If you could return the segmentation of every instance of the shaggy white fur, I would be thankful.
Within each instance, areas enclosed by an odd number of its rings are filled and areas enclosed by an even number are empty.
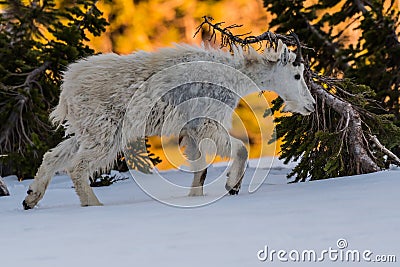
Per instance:
[[[64,126],[69,137],[44,155],[43,161],[23,203],[25,209],[33,208],[43,196],[53,174],[60,169],[66,169],[70,174],[82,206],[101,205],[86,181],[94,171],[112,166],[118,152],[123,151],[131,139],[154,135],[181,135],[183,144],[187,147],[188,160],[192,160],[194,179],[189,195],[194,196],[202,195],[206,172],[204,156],[208,148],[204,152],[199,149],[200,142],[205,139],[211,139],[215,144],[219,155],[233,157],[233,163],[228,172],[226,188],[232,195],[238,193],[245,168],[247,151],[242,142],[228,135],[231,125],[232,113],[241,97],[258,90],[271,90],[277,92],[286,102],[286,110],[303,114],[308,114],[314,110],[314,101],[305,83],[303,76],[304,65],[294,66],[295,55],[280,41],[276,50],[267,50],[261,55],[251,48],[244,52],[239,46],[232,54],[223,50],[185,45],[177,45],[172,48],[164,48],[152,53],[141,51],[128,55],[105,54],[88,57],[70,65],[65,72],[59,104],[51,114],[52,123]]]

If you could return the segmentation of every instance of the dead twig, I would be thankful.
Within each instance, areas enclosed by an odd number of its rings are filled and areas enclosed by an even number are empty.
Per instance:
[[[265,41],[271,46],[275,46],[279,39],[288,45],[297,46],[298,44],[297,40],[292,34],[288,35],[284,35],[278,34],[268,31],[256,36],[252,35],[248,33],[237,35],[233,34],[230,30],[242,27],[243,25],[234,24],[223,27],[221,26],[226,22],[221,22],[213,23],[213,18],[208,16],[203,16],[203,22],[198,26],[194,35],[195,36],[201,31],[202,31],[204,26],[208,26],[208,27],[211,32],[211,36],[208,41],[216,40],[216,32],[219,32],[221,35],[221,47],[229,47],[231,48],[233,44],[239,44],[245,46],[258,43],[259,44]],[[301,48],[312,50],[312,49],[308,47],[301,43]]]
[[[379,139],[374,135],[369,134],[368,136],[369,140],[370,140],[386,155],[392,159],[397,166],[400,166],[400,160],[397,156],[384,146],[380,143]]]

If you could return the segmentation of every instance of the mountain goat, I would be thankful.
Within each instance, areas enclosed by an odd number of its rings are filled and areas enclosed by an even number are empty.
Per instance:
[[[51,114],[52,122],[64,126],[69,137],[44,155],[41,165],[23,203],[25,209],[33,208],[42,198],[53,175],[58,169],[66,169],[70,175],[82,206],[101,205],[88,183],[88,177],[101,168],[110,167],[116,158],[117,153],[123,151],[129,140],[146,136],[179,134],[181,141],[186,147],[186,154],[192,165],[194,177],[189,196],[199,196],[203,194],[203,186],[207,170],[204,166],[204,153],[200,152],[199,143],[206,138],[210,139],[216,144],[217,154],[231,157],[233,162],[228,171],[228,178],[225,187],[230,194],[238,194],[248,155],[246,148],[241,141],[225,134],[231,128],[232,113],[241,97],[258,90],[269,90],[277,92],[285,102],[285,110],[306,115],[314,111],[315,102],[308,89],[303,76],[304,66],[301,62],[299,47],[297,54],[291,51],[279,40],[276,49],[267,49],[261,54],[250,48],[245,51],[240,47],[236,47],[232,53],[218,49],[185,45],[178,45],[153,52],[140,51],[129,55],[105,54],[88,57],[70,65],[64,74],[62,88],[59,103]],[[243,77],[247,77],[250,82],[243,83]],[[210,76],[218,82],[209,81]]]

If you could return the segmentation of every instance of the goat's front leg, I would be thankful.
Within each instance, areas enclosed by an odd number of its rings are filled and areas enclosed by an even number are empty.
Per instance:
[[[76,153],[78,149],[79,145],[76,139],[72,137],[61,142],[58,146],[51,150],[45,153],[41,166],[40,166],[33,182],[29,187],[26,198],[23,202],[24,209],[31,209],[42,199],[47,188],[52,178],[56,171],[67,168],[73,157]]]
[[[230,167],[227,174],[228,178],[225,187],[227,191],[228,191],[230,195],[235,195],[239,192],[244,174],[248,157],[248,153],[246,148],[243,143],[239,140],[235,138],[231,137],[231,149],[232,147],[231,156],[233,159],[232,165]]]
[[[52,166],[55,158],[53,155],[55,153],[50,151],[45,154],[42,164],[39,168],[34,180],[27,191],[27,195],[22,203],[24,209],[26,210],[31,209],[42,199],[47,188],[52,178],[55,173],[56,169]]]
[[[204,182],[206,178],[207,173],[207,169],[205,167],[205,169],[200,171],[194,172],[194,179],[192,183],[192,186],[190,191],[189,196],[202,196],[203,194]]]

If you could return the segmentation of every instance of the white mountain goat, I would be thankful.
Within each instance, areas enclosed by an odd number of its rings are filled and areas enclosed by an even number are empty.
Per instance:
[[[67,170],[70,175],[82,206],[101,205],[88,183],[88,178],[97,170],[110,167],[116,158],[117,153],[123,151],[129,140],[155,135],[169,135],[177,132],[177,126],[189,160],[193,160],[194,178],[189,196],[198,196],[203,194],[203,186],[207,169],[200,167],[205,155],[199,151],[199,142],[205,138],[211,139],[215,143],[218,155],[232,157],[233,162],[228,171],[228,178],[225,186],[230,194],[237,194],[240,188],[248,154],[244,145],[241,141],[226,134],[231,124],[233,110],[237,105],[241,96],[260,90],[269,90],[277,92],[285,102],[285,110],[306,115],[314,111],[315,102],[308,89],[303,77],[304,66],[301,62],[300,47],[297,55],[279,40],[276,49],[267,49],[261,54],[250,48],[246,52],[239,47],[232,53],[217,49],[185,45],[177,45],[172,48],[164,48],[152,53],[140,51],[129,55],[105,54],[88,57],[70,65],[65,72],[59,104],[51,114],[53,123],[65,126],[68,138],[44,155],[41,165],[23,203],[25,209],[33,208],[42,198],[51,179],[56,171],[62,169]],[[230,73],[219,75],[217,70],[198,68],[196,75],[201,76],[201,72],[215,73],[215,78],[221,81],[228,81],[236,87],[225,90],[223,84],[217,85],[209,83],[183,83],[171,91],[171,85],[183,76],[173,70],[152,80],[155,74],[172,67],[194,62],[207,62],[226,66],[249,77],[253,81],[253,85],[241,83],[241,76]],[[185,101],[196,98],[200,99],[185,106]],[[173,108],[180,104],[184,105],[178,111]],[[221,103],[229,107],[224,109]]]

